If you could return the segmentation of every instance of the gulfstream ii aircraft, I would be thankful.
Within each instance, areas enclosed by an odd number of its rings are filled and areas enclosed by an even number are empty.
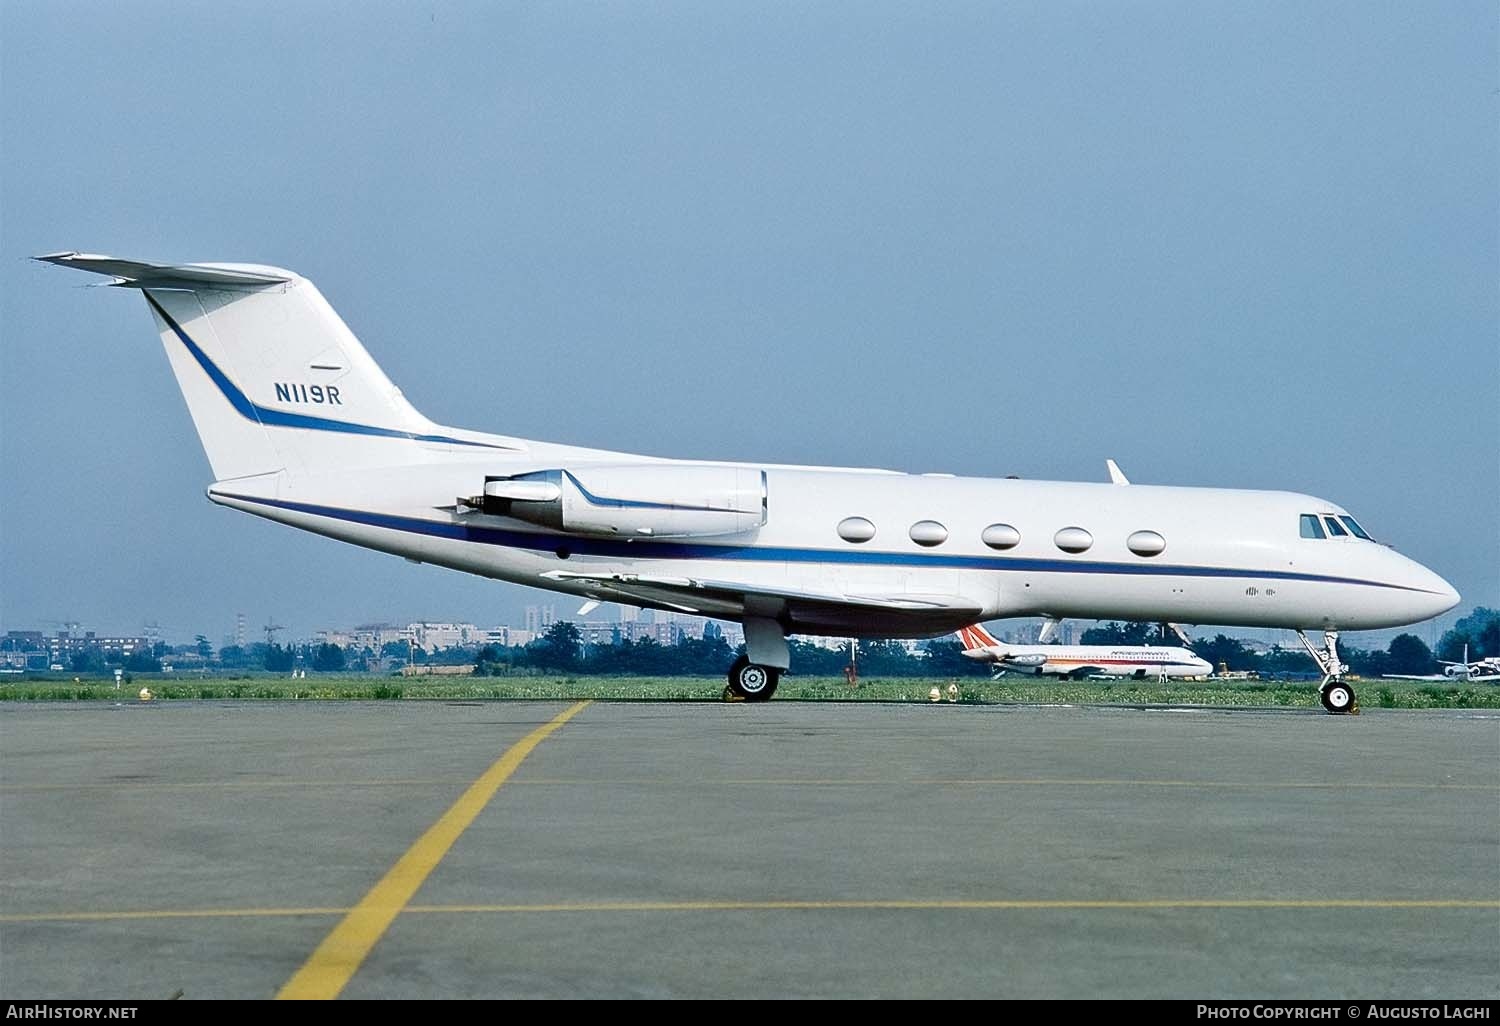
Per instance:
[[[1296,630],[1324,673],[1323,703],[1332,712],[1356,709],[1336,648],[1338,631],[1394,627],[1428,619],[1453,607],[1460,597],[1442,577],[1368,537],[1346,510],[1322,498],[1283,492],[1132,485],[1111,466],[1112,484],[908,475],[892,471],[669,459],[581,448],[440,426],[413,409],[310,281],[288,270],[248,264],[158,264],[68,252],[37,259],[99,273],[144,294],[212,468],[212,502],[346,542],[466,572],[580,596],[740,621],[747,651],[729,671],[729,688],[743,699],[767,700],[789,664],[788,633],[857,637],[937,637],[982,620],[1034,616],[1274,627]],[[1319,647],[1306,638],[1308,629],[1325,632]]]

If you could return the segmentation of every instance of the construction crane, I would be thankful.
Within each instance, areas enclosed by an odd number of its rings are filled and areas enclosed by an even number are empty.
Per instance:
[[[275,632],[286,628],[282,625],[276,624],[272,622],[268,622],[263,628],[266,634],[267,642],[268,647],[274,644],[274,636]]]

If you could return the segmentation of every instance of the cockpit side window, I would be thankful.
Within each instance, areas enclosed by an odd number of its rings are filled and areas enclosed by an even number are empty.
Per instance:
[[[1300,533],[1302,538],[1317,539],[1324,539],[1326,535],[1318,516],[1311,514],[1302,514],[1300,518]]]
[[[1339,519],[1343,522],[1356,537],[1365,540],[1373,540],[1369,534],[1364,530],[1352,516],[1344,515],[1340,515]]]
[[[1325,516],[1324,519],[1331,537],[1347,537],[1349,533],[1338,521],[1334,516]]]

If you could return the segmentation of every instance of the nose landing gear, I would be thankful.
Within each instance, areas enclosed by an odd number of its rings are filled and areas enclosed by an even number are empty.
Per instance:
[[[1338,631],[1324,631],[1324,646],[1320,649],[1312,644],[1304,631],[1299,629],[1295,632],[1324,675],[1320,690],[1320,701],[1329,714],[1358,714],[1359,708],[1357,697],[1352,687],[1343,681],[1343,676],[1350,668],[1339,659],[1336,648]]]

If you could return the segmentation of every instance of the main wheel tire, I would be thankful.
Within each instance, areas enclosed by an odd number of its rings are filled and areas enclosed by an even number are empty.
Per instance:
[[[747,656],[740,656],[731,667],[728,674],[728,686],[732,692],[747,701],[768,701],[774,693],[779,682],[780,671],[763,665],[750,663]]]
[[[1341,681],[1331,681],[1322,687],[1320,694],[1321,701],[1325,709],[1332,714],[1344,714],[1349,713],[1356,707],[1356,700],[1353,688]]]

